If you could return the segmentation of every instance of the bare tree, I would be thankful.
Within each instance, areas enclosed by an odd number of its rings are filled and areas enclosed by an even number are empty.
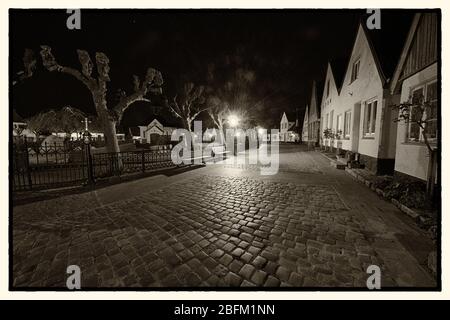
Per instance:
[[[28,129],[29,129],[38,137],[43,134],[53,131],[55,128],[55,123],[57,118],[57,114],[53,109],[48,111],[39,113],[25,120],[27,124]]]
[[[56,132],[62,132],[66,134],[66,138],[70,138],[73,133],[82,131],[84,128],[83,120],[85,119],[86,115],[79,109],[67,106],[55,112],[56,123],[55,121],[54,130]]]
[[[208,79],[209,85],[207,89],[208,94],[208,103],[210,106],[208,113],[215,124],[222,132],[228,116],[232,114],[236,116],[240,119],[240,128],[252,127],[260,113],[257,112],[259,103],[255,101],[252,93],[253,85],[255,81],[255,74],[252,70],[239,67],[235,69],[231,68],[221,68],[218,72],[214,72],[215,69],[213,64],[210,65]],[[222,67],[219,63],[218,67]]]
[[[13,76],[12,85],[14,86],[24,80],[31,77],[33,74],[36,68],[36,60],[34,56],[34,52],[32,49],[26,48],[24,54],[22,61],[23,61],[23,65],[24,69],[18,72]]]
[[[81,65],[81,71],[73,68],[59,65],[53,55],[49,46],[42,45],[40,53],[42,58],[44,67],[51,72],[61,72],[72,76],[80,81],[88,88],[92,95],[94,104],[98,118],[102,125],[106,141],[106,147],[108,152],[118,152],[120,151],[116,134],[116,123],[120,121],[125,110],[133,103],[137,101],[150,101],[145,97],[149,92],[161,94],[161,86],[163,82],[162,76],[160,72],[152,68],[148,68],[144,80],[141,82],[138,76],[133,75],[134,92],[129,95],[122,95],[117,103],[113,108],[109,109],[107,105],[106,92],[107,94],[107,84],[110,80],[109,73],[109,58],[103,52],[96,52],[95,58],[96,62],[97,78],[93,77],[92,73],[94,66],[87,51],[81,50],[77,50],[78,58]]]
[[[192,133],[192,123],[198,116],[202,112],[208,109],[208,107],[205,103],[205,99],[203,95],[204,87],[202,86],[196,86],[190,82],[185,84],[181,93],[176,95],[168,106],[170,110],[177,118],[181,119],[184,127]]]
[[[227,117],[229,113],[229,106],[221,101],[217,96],[210,96],[207,102],[210,108],[208,110],[208,114],[218,129],[219,131],[221,142],[225,141],[224,136],[225,138],[224,131],[224,125]]]
[[[415,126],[418,131],[418,140],[423,142],[427,147],[429,159],[427,177],[427,193],[430,198],[434,195],[434,188],[436,176],[437,154],[437,147],[429,139],[429,135],[436,135],[436,126],[430,124],[435,121],[437,117],[437,106],[428,101],[426,101],[423,95],[420,95],[415,97],[410,97],[409,101],[393,106],[395,108],[399,110],[398,117],[395,121],[398,122],[402,122]],[[421,135],[423,139],[419,139]]]

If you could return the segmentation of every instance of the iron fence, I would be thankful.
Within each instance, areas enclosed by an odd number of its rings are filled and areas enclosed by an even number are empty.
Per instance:
[[[25,140],[19,143],[14,143],[12,147],[12,181],[13,191],[47,188],[55,186],[63,186],[85,181],[87,177],[85,150],[81,143],[68,142],[63,144],[53,143],[45,143],[41,144],[35,143],[30,143]]]
[[[38,190],[89,183],[99,179],[136,173],[145,173],[160,169],[175,167],[171,159],[171,147],[162,145],[157,148],[128,151],[113,153],[96,153],[91,150],[91,146],[83,144],[82,141],[69,141],[65,143],[30,143],[25,140],[12,145],[12,163],[10,175],[12,182],[12,191]],[[203,159],[204,163],[209,159]]]

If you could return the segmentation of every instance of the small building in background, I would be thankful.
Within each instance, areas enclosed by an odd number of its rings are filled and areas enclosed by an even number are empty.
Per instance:
[[[29,129],[27,124],[25,120],[13,109],[12,113],[13,123],[13,128],[12,132],[13,140],[18,139],[24,139],[24,138],[28,141],[34,141],[38,140],[36,134]]]
[[[313,81],[312,85],[312,89],[309,107],[308,116],[308,131],[307,142],[309,146],[319,146],[320,140],[320,103],[316,81]],[[320,83],[319,86],[320,88]]]
[[[304,143],[308,143],[308,133],[309,115],[309,106],[307,105],[305,110],[304,119],[302,127],[302,142]]]
[[[299,140],[299,135],[297,131],[296,121],[290,121],[287,117],[286,112],[283,112],[283,114],[281,118],[280,123],[279,141],[282,142],[298,142]],[[290,117],[293,118],[293,116]]]
[[[320,133],[321,137],[320,139],[321,145],[326,147],[337,148],[337,140],[325,135],[325,130],[332,134],[337,134],[334,124],[334,116],[339,107],[339,93],[346,66],[344,59],[335,59],[328,63],[325,79],[325,84],[321,101],[321,114]],[[339,125],[341,132],[342,130],[341,139],[350,140],[351,129],[353,126],[351,114],[352,114],[351,110],[346,110],[343,114],[343,123]]]
[[[177,128],[174,126],[169,126],[164,124],[163,120],[157,119],[159,118],[154,118],[148,125],[131,127],[129,129],[129,133],[133,140],[142,143],[148,143],[152,144],[155,143],[161,139],[167,140],[169,143],[171,136],[172,132]]]

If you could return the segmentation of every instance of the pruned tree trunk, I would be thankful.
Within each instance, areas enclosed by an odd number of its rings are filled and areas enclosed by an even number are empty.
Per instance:
[[[426,191],[427,195],[430,200],[433,199],[434,195],[435,187],[436,172],[437,158],[437,150],[432,147],[428,138],[426,134],[427,125],[426,121],[422,126],[421,124],[422,130],[422,135],[424,139],[425,144],[428,150],[429,160],[427,174],[427,178]]]
[[[108,152],[118,153],[120,150],[116,133],[116,123],[113,121],[103,116],[100,116],[100,121],[101,121],[104,133],[105,139],[106,148]]]
[[[437,161],[437,150],[432,150],[430,151],[429,152],[429,159],[427,175],[427,180],[426,191],[429,198],[432,199],[434,198],[435,190],[436,173]]]
[[[104,132],[107,151],[111,153],[118,153],[120,150],[116,133],[116,123],[120,121],[125,110],[133,103],[137,101],[150,101],[144,97],[148,92],[161,93],[161,86],[163,82],[162,76],[160,72],[152,68],[148,68],[144,80],[141,82],[137,76],[133,76],[134,92],[127,96],[122,96],[120,100],[114,108],[108,110],[106,97],[107,89],[107,84],[110,80],[109,75],[109,59],[103,52],[97,52],[95,56],[98,77],[94,79],[91,75],[93,68],[93,64],[88,53],[83,50],[77,50],[79,60],[82,68],[81,71],[68,67],[59,65],[51,52],[51,48],[43,45],[40,53],[43,61],[43,65],[50,71],[55,71],[71,75],[83,83],[88,88],[92,95],[97,115],[99,119]]]

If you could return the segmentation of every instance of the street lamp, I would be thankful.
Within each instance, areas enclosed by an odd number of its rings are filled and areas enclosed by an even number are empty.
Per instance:
[[[235,116],[237,115],[231,114],[230,114],[227,119],[230,126],[231,127],[236,127],[238,126],[240,121],[239,117]]]

